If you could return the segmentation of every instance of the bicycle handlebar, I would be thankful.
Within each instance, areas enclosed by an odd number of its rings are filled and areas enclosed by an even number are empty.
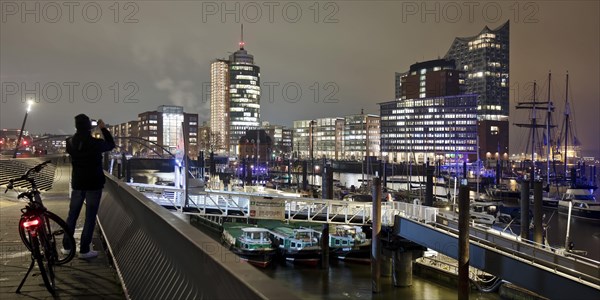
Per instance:
[[[49,162],[50,164],[51,160],[47,160],[27,170],[25,174],[17,178],[10,179],[6,189],[5,194],[9,189],[13,189],[14,185],[15,182],[24,181],[28,181],[33,184],[34,179],[33,178],[29,178],[30,172],[39,173]]]

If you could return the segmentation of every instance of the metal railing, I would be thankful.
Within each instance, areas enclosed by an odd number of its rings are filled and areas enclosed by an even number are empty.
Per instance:
[[[106,173],[107,180],[102,201],[98,215],[98,220],[124,288],[125,295],[131,299],[257,299],[280,298],[282,294],[287,298],[297,298],[293,291],[285,288],[279,283],[253,267],[240,261],[239,257],[191,225],[180,217],[153,202],[140,193]]]
[[[265,194],[206,190],[192,193],[188,196],[188,201],[185,201],[184,190],[172,187],[135,183],[130,183],[130,185],[160,205],[171,207],[180,212],[208,216],[225,216],[245,218],[251,217],[250,213],[253,209],[252,203],[257,203],[257,200],[267,199],[284,202],[285,212],[285,219],[291,221],[298,220],[320,223],[345,224],[358,224],[365,225],[371,222],[372,208],[372,203],[296,197],[273,194]],[[439,209],[416,204],[401,202],[382,202],[382,224],[392,226],[396,215],[428,223],[436,222],[436,218]]]
[[[600,279],[597,274],[598,267],[572,259],[568,263],[561,260],[570,258],[555,255],[553,259],[543,260],[540,255],[545,249],[533,249],[533,256],[525,250],[526,244],[518,241],[501,241],[501,237],[478,237],[473,235],[471,226],[469,258],[469,264],[476,268],[498,276],[506,280],[547,297],[568,298],[572,290],[577,290],[578,297],[585,298],[598,298],[590,296],[600,294]],[[394,231],[400,236],[408,239],[456,259],[458,258],[458,230],[441,224],[425,224],[404,218],[397,217]],[[510,245],[519,245],[517,250]]]

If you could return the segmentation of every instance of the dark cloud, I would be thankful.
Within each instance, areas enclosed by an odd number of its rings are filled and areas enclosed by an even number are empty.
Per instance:
[[[45,2],[27,1],[30,8],[39,2],[40,8],[39,22],[31,15],[12,14],[15,2],[20,10],[21,2],[3,1],[0,34],[0,76],[4,92],[15,84],[32,90],[38,82],[42,98],[30,114],[26,129],[36,132],[72,132],[72,116],[82,112],[115,123],[136,119],[139,112],[151,110],[162,104],[184,105],[186,111],[199,113],[201,120],[208,120],[209,112],[205,88],[209,80],[209,65],[213,59],[226,57],[238,47],[240,23],[244,22],[246,47],[260,67],[263,85],[268,84],[270,90],[263,88],[262,117],[272,123],[291,125],[292,120],[358,113],[363,107],[367,113],[378,113],[378,102],[390,100],[394,97],[394,72],[406,70],[412,63],[444,56],[454,37],[476,35],[485,25],[494,28],[511,19],[511,106],[528,96],[525,86],[534,80],[543,83],[549,70],[553,71],[553,97],[559,108],[564,105],[564,75],[568,69],[572,82],[573,111],[578,125],[578,135],[586,150],[600,157],[600,105],[599,100],[600,64],[599,3],[595,1],[475,2],[348,1],[344,2],[256,2],[261,11],[248,2],[139,1],[126,7],[127,2],[120,2],[118,13],[108,2],[94,1],[103,13],[97,18],[89,2],[77,2],[71,23],[66,4],[60,1],[62,16],[57,21],[52,7],[44,8]],[[6,96],[0,110],[0,128],[19,128],[25,109],[18,94]],[[512,148],[517,151],[523,134],[518,129],[511,129]],[[512,110],[511,123],[524,121],[528,115]],[[239,6],[239,13],[220,15],[224,4],[229,10]],[[55,97],[57,85],[63,97],[58,100],[43,99]],[[81,9],[88,4],[87,15]],[[98,88],[102,95],[95,99]]]

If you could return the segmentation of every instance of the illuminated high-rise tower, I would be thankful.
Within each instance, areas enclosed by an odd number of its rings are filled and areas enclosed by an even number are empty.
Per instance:
[[[254,57],[244,49],[245,44],[243,38],[243,24],[239,49],[229,56],[229,60],[219,59],[211,64],[211,143],[217,143],[219,151],[226,152],[232,156],[238,155],[238,141],[250,129],[258,129],[260,125],[260,68],[254,64]]]
[[[260,67],[254,64],[254,57],[244,49],[245,44],[243,38],[243,24],[242,31],[241,40],[239,44],[239,50],[230,55],[229,60],[229,155],[238,155],[238,140],[245,134],[246,130],[253,129],[258,129],[260,125]]]
[[[211,132],[208,137],[209,141],[208,142],[214,145],[213,149],[217,149],[218,152],[226,152],[229,148],[229,92],[229,61],[219,59],[211,64],[211,100],[210,104],[211,108],[210,123]]]

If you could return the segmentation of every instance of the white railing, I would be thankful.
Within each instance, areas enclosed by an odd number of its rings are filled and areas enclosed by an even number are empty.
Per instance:
[[[178,211],[185,213],[215,216],[226,216],[246,218],[250,217],[250,212],[255,208],[250,205],[256,200],[263,199],[278,200],[285,203],[285,220],[301,220],[321,223],[354,224],[365,224],[370,223],[372,216],[372,202],[358,202],[309,198],[303,198],[273,194],[218,191],[207,190],[190,194],[186,203],[183,190],[168,186],[133,183],[128,184],[141,192],[147,197],[160,205],[173,207]],[[381,216],[383,225],[393,226],[395,216],[397,215],[427,223],[435,222],[438,208],[428,207],[418,204],[399,202],[382,202]]]

